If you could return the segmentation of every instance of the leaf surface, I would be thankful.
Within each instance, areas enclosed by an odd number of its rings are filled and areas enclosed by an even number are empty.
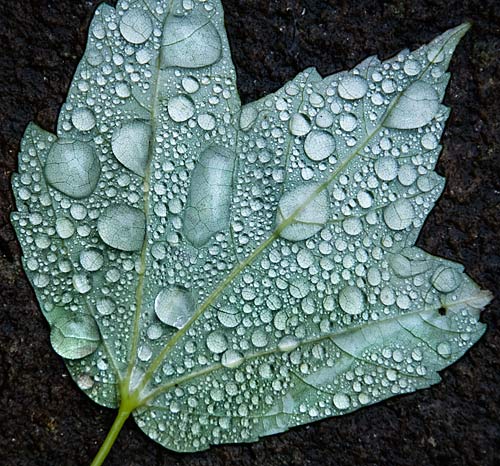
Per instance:
[[[411,392],[440,381],[438,372],[462,356],[485,332],[478,316],[491,297],[464,274],[461,265],[432,256],[414,246],[423,222],[443,190],[444,180],[433,171],[441,149],[439,142],[450,111],[441,104],[450,75],[446,71],[454,49],[469,25],[458,26],[414,52],[404,51],[386,62],[370,57],[352,70],[323,78],[313,69],[306,70],[276,93],[241,107],[219,0],[120,1],[115,9],[102,4],[91,24],[88,45],[60,115],[56,136],[30,124],[23,139],[18,172],[12,179],[18,210],[11,216],[24,252],[23,264],[51,329],[51,342],[81,389],[101,406],[116,407],[130,394],[136,395],[135,420],[152,439],[175,451],[197,451],[219,443],[246,442],[322,418],[343,414],[398,394]]]

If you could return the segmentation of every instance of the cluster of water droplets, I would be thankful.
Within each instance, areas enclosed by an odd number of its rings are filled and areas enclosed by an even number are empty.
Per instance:
[[[145,388],[160,391],[153,404],[137,412],[138,423],[151,437],[173,449],[196,450],[213,443],[248,440],[318,418],[346,412],[387,397],[426,386],[437,379],[436,371],[463,352],[480,332],[476,313],[460,303],[478,291],[457,266],[430,256],[412,247],[423,221],[443,188],[443,180],[433,171],[440,149],[438,143],[449,111],[440,103],[448,80],[445,70],[455,43],[440,51],[451,33],[413,53],[406,51],[385,63],[370,58],[351,71],[324,79],[314,70],[307,70],[278,92],[240,109],[219,0],[120,1],[117,10],[102,4],[92,22],[88,45],[60,117],[57,138],[31,125],[27,132],[20,157],[20,171],[14,180],[19,212],[13,215],[25,253],[25,266],[52,329],[51,344],[66,360],[80,387],[104,405],[116,405],[115,383],[133,359],[135,385],[176,332],[184,333]],[[454,308],[457,312],[443,316],[437,310]]]

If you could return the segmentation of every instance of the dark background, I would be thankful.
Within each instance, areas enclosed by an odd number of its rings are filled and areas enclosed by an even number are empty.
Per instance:
[[[443,0],[342,1],[338,0],[224,0],[227,27],[244,103],[276,90],[307,66],[316,66],[321,73],[328,74],[352,67],[372,53],[386,59],[405,47],[414,48],[468,19],[475,25],[458,48],[451,67],[453,75],[445,102],[453,109],[444,137],[444,148],[437,171],[448,178],[447,189],[429,217],[417,244],[427,251],[463,263],[467,272],[482,286],[496,293],[497,298],[482,316],[489,327],[485,337],[460,361],[443,373],[443,382],[432,388],[366,408],[351,415],[322,421],[250,444],[218,447],[198,454],[180,455],[167,451],[148,439],[130,420],[126,424],[106,464],[110,466],[239,465],[287,466],[292,465],[444,465],[500,465],[500,318],[498,284],[500,280],[499,236],[500,168],[500,2],[496,0],[459,1]],[[80,391],[67,374],[62,360],[50,348],[49,331],[20,265],[20,250],[8,219],[14,204],[9,179],[15,168],[20,139],[28,122],[33,120],[43,128],[54,131],[57,115],[84,47],[89,20],[99,0],[0,0],[0,464],[7,466],[88,466],[113,421],[115,412],[97,406]]]

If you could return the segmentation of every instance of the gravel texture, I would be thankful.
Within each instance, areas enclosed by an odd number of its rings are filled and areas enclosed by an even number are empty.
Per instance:
[[[463,263],[467,271],[482,287],[492,290],[498,297],[482,315],[489,327],[485,336],[466,356],[442,374],[443,381],[429,390],[395,398],[344,417],[325,420],[250,444],[216,447],[198,454],[176,455],[150,441],[130,420],[126,424],[106,464],[110,466],[239,465],[289,466],[294,465],[390,465],[491,466],[500,464],[500,347],[498,285],[500,281],[500,179],[500,112],[497,99],[500,94],[500,2],[496,0],[377,0],[224,0],[227,27],[244,103],[276,90],[307,66],[315,66],[324,75],[352,67],[372,53],[386,59],[405,47],[414,48],[467,19],[475,24],[458,49],[451,65],[453,76],[445,101],[453,110],[444,137],[444,150],[436,171],[448,178],[447,189],[429,217],[417,244],[432,253]],[[87,466],[113,421],[114,412],[97,406],[80,391],[67,374],[63,361],[49,347],[49,328],[38,309],[35,298],[20,265],[20,249],[8,219],[13,206],[10,177],[15,168],[20,139],[28,122],[33,120],[43,128],[54,131],[57,115],[86,42],[86,30],[98,0],[0,0],[0,464],[7,466]]]

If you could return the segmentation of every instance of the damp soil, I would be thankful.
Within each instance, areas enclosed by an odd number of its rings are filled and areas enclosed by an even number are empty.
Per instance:
[[[205,452],[183,455],[170,452],[147,438],[130,420],[125,425],[106,464],[110,466],[243,465],[289,466],[294,465],[390,465],[491,466],[500,464],[500,316],[498,287],[500,282],[500,106],[500,2],[496,0],[356,0],[223,0],[229,37],[244,103],[276,90],[303,69],[313,65],[324,75],[352,67],[372,53],[386,59],[405,47],[414,48],[468,19],[475,25],[458,48],[450,69],[453,75],[445,102],[453,109],[443,140],[445,146],[436,171],[448,178],[446,190],[425,224],[417,244],[431,253],[463,263],[468,274],[483,287],[492,290],[497,297],[481,317],[489,325],[485,336],[464,358],[442,373],[442,382],[432,388],[390,400],[343,417],[328,419],[250,444],[215,447]],[[88,23],[99,0],[0,0],[0,464],[7,466],[88,466],[113,420],[115,412],[97,406],[80,391],[67,374],[63,361],[50,349],[49,332],[20,264],[20,250],[8,218],[14,206],[9,177],[16,168],[20,139],[29,121],[54,132],[57,115],[84,47]]]

